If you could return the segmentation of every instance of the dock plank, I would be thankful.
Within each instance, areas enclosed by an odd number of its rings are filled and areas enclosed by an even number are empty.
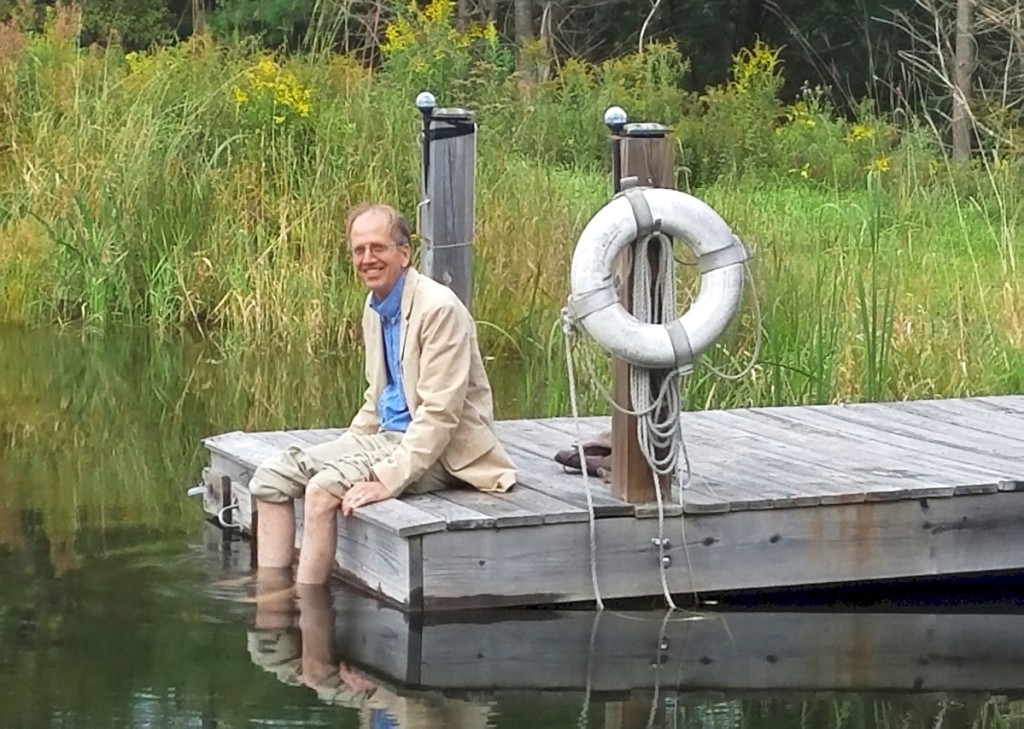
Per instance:
[[[997,433],[1001,438],[1011,439],[1018,444],[1018,448],[1024,447],[1024,414],[1016,415],[1002,406],[984,400],[968,399],[951,399],[945,400],[910,401],[900,402],[897,410],[916,414],[970,429],[982,436]]]
[[[445,521],[447,529],[452,530],[480,529],[493,528],[497,526],[495,517],[484,514],[477,510],[451,501],[439,498],[433,494],[413,494],[402,497],[402,501],[434,516]]]
[[[981,432],[978,428],[983,427],[983,419],[979,416],[975,421],[975,427],[969,427],[959,423],[954,423],[938,415],[926,415],[900,406],[896,403],[867,403],[847,410],[845,415],[855,417],[860,423],[869,418],[881,420],[887,430],[896,429],[902,435],[959,451],[963,450],[1001,460],[1007,458],[1015,460],[1012,454],[1024,451],[1024,441],[1015,439],[1004,431]],[[1024,414],[1018,428],[1024,436]],[[947,408],[940,407],[937,412],[948,412]]]
[[[763,439],[765,449],[777,454],[806,476],[799,488],[809,495],[817,494],[822,505],[845,503],[857,503],[867,500],[891,500],[903,498],[940,497],[953,496],[953,486],[929,478],[921,479],[906,471],[876,470],[868,475],[853,468],[858,457],[850,453],[848,443],[831,434],[795,432],[791,427],[759,417],[755,409],[736,409],[732,410],[700,413],[700,418],[692,418],[691,423],[703,420],[711,427],[727,424],[751,437]],[[902,463],[894,460],[885,463],[894,467]],[[794,505],[802,503],[797,496]],[[786,503],[782,498],[780,507]]]
[[[882,483],[893,477],[906,484],[906,498],[912,498],[947,495],[948,489],[963,485],[988,483],[993,481],[991,472],[951,459],[948,450],[937,455],[912,447],[914,442],[900,442],[872,425],[858,425],[814,407],[747,411],[752,417],[777,424],[781,428],[790,430],[802,439],[813,440],[816,448],[821,449],[823,457],[854,476],[876,478]]]
[[[462,504],[462,497],[465,493],[485,495],[492,501],[510,504],[529,512],[539,515],[544,523],[567,523],[585,521],[589,518],[587,509],[580,507],[548,494],[529,488],[521,488],[518,484],[505,493],[496,493],[459,489],[441,492],[444,497]],[[504,526],[501,522],[497,526]]]
[[[911,459],[955,477],[959,476],[964,484],[998,482],[1019,468],[1024,461],[1000,454],[995,451],[986,452],[957,442],[952,438],[944,437],[934,429],[928,430],[897,425],[889,418],[875,416],[858,408],[837,408],[831,409],[810,407],[796,411],[803,421],[837,429],[847,436],[856,438],[862,443],[881,444],[898,447]]]

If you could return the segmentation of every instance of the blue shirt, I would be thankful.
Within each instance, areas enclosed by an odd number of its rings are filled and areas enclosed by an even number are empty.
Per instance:
[[[400,358],[401,302],[406,274],[404,270],[390,292],[382,301],[378,301],[375,293],[371,298],[370,306],[381,318],[383,342],[386,366],[387,382],[378,401],[377,411],[382,431],[405,432],[411,421],[411,417],[402,387]]]
[[[372,709],[370,725],[371,729],[399,729],[399,723],[391,713],[383,709]]]

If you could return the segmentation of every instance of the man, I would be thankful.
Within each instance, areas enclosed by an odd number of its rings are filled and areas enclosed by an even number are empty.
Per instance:
[[[334,441],[304,449],[293,447],[262,464],[255,472],[249,487],[258,504],[257,557],[259,568],[279,569],[291,565],[295,535],[293,499],[305,493],[304,528],[296,581],[303,584],[324,584],[330,576],[336,550],[338,510],[347,518],[355,509],[408,492],[421,493],[464,483],[481,490],[503,492],[515,483],[515,467],[494,434],[492,397],[470,313],[450,289],[416,272],[411,266],[410,228],[401,214],[387,205],[363,204],[350,211],[346,226],[349,251],[360,279],[370,291],[362,318],[367,386],[364,402],[346,433]]]

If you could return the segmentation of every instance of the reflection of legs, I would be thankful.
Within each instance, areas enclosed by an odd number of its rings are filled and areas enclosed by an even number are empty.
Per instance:
[[[391,454],[400,440],[400,433],[383,433],[370,436],[345,435],[336,442],[332,457],[316,475],[311,478],[305,495],[303,536],[296,581],[303,584],[323,584],[329,579],[337,547],[337,520],[340,501],[351,484],[372,478],[371,466]]]
[[[304,682],[308,685],[315,686],[337,672],[337,663],[333,656],[334,640],[334,617],[329,589],[323,585],[299,585],[297,590],[300,615],[299,624],[302,640],[302,673]]]

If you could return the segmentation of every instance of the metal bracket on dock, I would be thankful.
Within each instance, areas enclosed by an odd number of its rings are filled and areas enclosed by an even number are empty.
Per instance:
[[[242,529],[242,525],[234,522],[227,522],[224,517],[228,513],[239,508],[239,503],[234,503],[225,506],[217,512],[216,518],[221,527],[227,530],[234,529]]]

